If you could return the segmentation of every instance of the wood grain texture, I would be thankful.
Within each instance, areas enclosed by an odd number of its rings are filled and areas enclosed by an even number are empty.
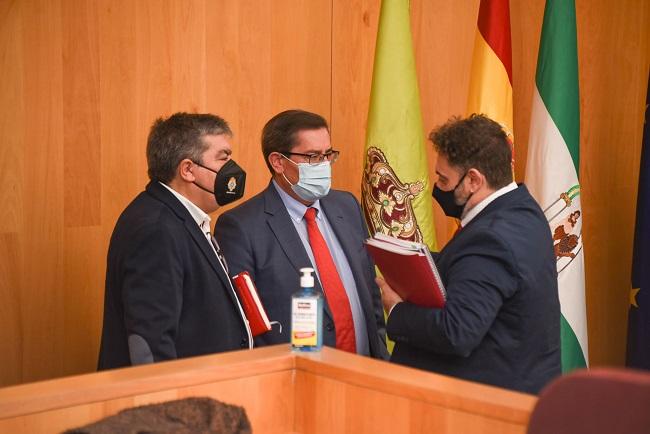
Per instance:
[[[233,156],[247,171],[247,185],[244,199],[250,198],[266,187],[271,178],[262,156],[260,139],[262,127],[271,117],[283,110],[299,108],[316,112],[329,119],[330,103],[331,47],[331,1],[322,0],[302,2],[288,0],[266,1],[209,2],[207,12],[211,25],[208,30],[208,110],[221,115],[229,122],[234,133]],[[219,210],[218,214],[238,204],[236,203]]]
[[[100,329],[107,244],[117,217],[147,182],[145,150],[148,130],[155,119],[181,110],[214,112],[229,121],[234,132],[234,158],[249,172],[245,199],[264,189],[270,177],[260,152],[260,130],[268,119],[281,110],[298,107],[323,114],[331,124],[333,145],[343,152],[334,169],[333,186],[359,195],[366,122],[380,0],[222,0],[142,0],[8,0],[0,2],[0,232],[0,292],[3,302],[0,320],[0,386],[95,370]],[[650,0],[597,1],[577,0],[581,109],[581,164],[590,352],[592,365],[623,364],[633,229],[641,136],[650,53]],[[411,0],[411,22],[425,133],[454,115],[464,114],[479,1]],[[532,94],[544,1],[511,2],[516,162],[516,179],[523,180]],[[434,206],[439,247],[447,242],[453,224]],[[431,167],[436,160],[431,145],[427,145]]]
[[[187,359],[93,373],[8,387],[0,389],[0,418],[4,419],[84,404],[88,402],[105,401],[141,394],[163,391],[171,388],[195,386],[207,383],[289,370],[294,368],[295,363],[285,344],[277,346],[261,348],[254,351],[229,352],[216,355],[196,357]],[[83,389],[85,393],[78,393]]]
[[[0,341],[0,384],[11,384],[22,380],[24,367],[23,358],[25,341],[24,337],[23,316],[20,308],[23,304],[23,294],[15,288],[22,288],[22,274],[15,271],[20,268],[23,254],[20,236],[16,233],[0,233],[0,276],[4,276],[0,280],[0,328],[3,332],[3,337]]]
[[[24,74],[23,78],[24,106],[29,116],[29,122],[24,122],[25,176],[23,180],[24,208],[23,229],[19,232],[23,254],[16,270],[22,283],[20,305],[13,308],[21,313],[22,333],[22,377],[16,381],[32,381],[49,377],[64,372],[65,359],[63,317],[63,241],[64,215],[63,162],[63,100],[61,3],[57,1],[37,0],[23,3],[23,38]]]
[[[333,379],[337,382],[405,398],[410,401],[415,400],[438,406],[522,425],[525,425],[536,399],[533,395],[507,390],[422,371],[372,359],[360,357],[340,351],[327,349],[320,353],[302,355],[295,360],[296,369],[323,378]],[[346,407],[335,398],[330,405]],[[302,406],[307,412],[312,406]]]
[[[63,348],[65,362],[62,375],[71,375],[86,371],[97,363],[97,355],[99,351],[99,342],[97,337],[101,335],[101,321],[96,321],[103,315],[103,291],[98,291],[96,282],[101,282],[104,278],[104,266],[95,259],[104,256],[107,247],[100,227],[92,227],[67,228],[63,231],[65,239],[63,256],[64,260],[64,275],[63,286],[64,302],[62,314],[63,318],[63,330],[66,341],[76,343]]]
[[[61,25],[64,30],[62,55],[63,105],[64,219],[64,227],[97,226],[101,221],[101,198],[98,193],[101,188],[101,151],[99,97],[100,92],[98,19],[96,3],[83,0],[62,1]]]
[[[380,2],[369,0],[335,0],[333,4],[333,22],[337,24],[332,30],[332,50],[333,54],[331,74],[332,86],[331,102],[332,106],[330,119],[332,146],[341,150],[341,154],[333,168],[333,188],[349,190],[359,197],[361,189],[361,179],[364,162],[365,130],[368,113],[376,37],[380,8]]]
[[[170,53],[172,61],[171,78],[171,103],[174,111],[183,111],[200,113],[205,111],[206,101],[206,27],[205,0],[191,0],[187,1],[171,1],[170,14],[171,19],[168,23],[170,30]]]
[[[436,178],[434,171],[436,156],[428,136],[431,130],[447,121],[452,116],[463,116],[466,111],[472,56],[479,2],[475,1],[457,2],[429,2],[424,0],[412,3],[411,17],[423,119],[428,157],[432,169],[430,173],[432,184]],[[442,248],[455,232],[457,225],[455,220],[447,217],[434,199],[434,217],[438,247]]]
[[[0,131],[2,135],[0,150],[0,204],[0,233],[19,233],[22,229],[23,215],[24,145],[24,139],[23,120],[25,115],[23,86],[24,72],[24,53],[22,37],[22,5],[17,1],[0,2]]]
[[[622,365],[625,360],[627,321],[631,283],[631,266],[641,145],[650,63],[650,2],[630,0],[617,3],[615,7],[605,0],[591,1],[577,0],[576,5],[578,16],[578,44],[581,110],[581,149],[580,176],[585,222],[583,228],[585,255],[587,307],[590,359],[592,365]]]
[[[24,103],[23,82],[24,68],[22,32],[22,5],[17,2],[0,2],[0,130],[2,137],[0,148],[0,234],[0,302],[0,367],[0,385],[15,383],[22,380],[24,334],[21,310],[23,294],[22,274],[20,269],[22,265],[22,239],[24,212],[23,202],[24,158]]]
[[[206,396],[244,407],[255,432],[302,432],[306,433],[335,432],[373,433],[377,432],[416,433],[434,432],[523,433],[536,398],[532,396],[468,382],[399,366],[326,348],[321,353],[309,354],[292,353],[287,344],[247,351],[234,352],[72,377],[0,389],[0,430],[11,432],[51,432],[86,424],[129,407],[193,396]]]
[[[208,381],[194,386],[174,387],[157,392],[132,394],[127,397],[62,408],[27,416],[4,419],[0,419],[0,428],[5,432],[45,433],[58,432],[90,423],[128,408],[138,406],[191,397],[209,397],[231,405],[245,406],[253,431],[258,432],[281,433],[291,432],[292,420],[290,410],[293,404],[293,391],[286,386],[291,383],[292,371],[278,372],[215,382]],[[276,396],[273,402],[254,397],[264,397],[269,392]],[[278,395],[282,395],[282,399],[277,399]]]
[[[334,378],[318,375],[304,373],[299,371],[296,376],[296,394],[303,399],[296,399],[296,431],[306,433],[354,432],[361,433],[385,432],[410,434],[441,433],[526,433],[527,417],[521,422],[502,420],[492,415],[478,415],[473,408],[459,410],[441,399],[440,404],[434,404],[418,399],[407,398],[399,388],[388,391],[379,391],[371,387],[352,385]],[[420,398],[429,396],[425,392]]]

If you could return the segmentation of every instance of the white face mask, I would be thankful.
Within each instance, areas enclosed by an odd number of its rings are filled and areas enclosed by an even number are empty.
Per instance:
[[[311,165],[308,163],[296,163],[290,159],[283,155],[283,157],[298,167],[299,171],[299,178],[297,183],[293,184],[282,174],[286,181],[290,184],[293,191],[302,199],[309,202],[313,202],[324,197],[329,193],[331,185],[331,166],[329,161],[324,161],[317,165]]]

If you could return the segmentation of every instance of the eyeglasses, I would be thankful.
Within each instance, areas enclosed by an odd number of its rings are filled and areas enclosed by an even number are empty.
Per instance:
[[[308,159],[308,165],[317,165],[325,161],[329,161],[332,165],[339,158],[340,151],[335,150],[331,150],[323,154],[308,154],[289,152],[283,152],[282,154],[286,156],[292,156],[292,155],[304,157]]]

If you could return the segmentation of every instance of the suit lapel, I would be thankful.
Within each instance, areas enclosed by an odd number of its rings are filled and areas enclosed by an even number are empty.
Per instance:
[[[218,259],[211,245],[194,220],[185,220],[185,226],[192,238],[208,261],[215,272],[226,288],[230,288],[230,281]],[[233,291],[227,291],[230,293]]]
[[[223,284],[225,289],[236,308],[239,305],[232,290],[229,276],[227,276],[209,242],[185,206],[164,187],[157,182],[150,182],[146,188],[148,192],[171,208],[177,216],[183,223],[185,228],[216,274]]]
[[[295,269],[296,281],[298,281],[299,272],[300,268],[312,266],[301,239],[282,200],[272,184],[270,184],[264,193],[265,207],[265,212],[267,216],[267,222],[277,241],[283,251]],[[332,319],[333,317],[329,307],[326,298],[324,298],[324,312]],[[324,294],[322,287],[318,279],[315,279],[315,288]]]

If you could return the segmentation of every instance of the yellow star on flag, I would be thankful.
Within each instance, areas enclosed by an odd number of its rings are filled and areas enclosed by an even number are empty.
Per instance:
[[[637,294],[640,290],[640,288],[632,288],[629,294],[630,300],[630,304],[637,308],[639,307],[636,301],[636,296]]]

